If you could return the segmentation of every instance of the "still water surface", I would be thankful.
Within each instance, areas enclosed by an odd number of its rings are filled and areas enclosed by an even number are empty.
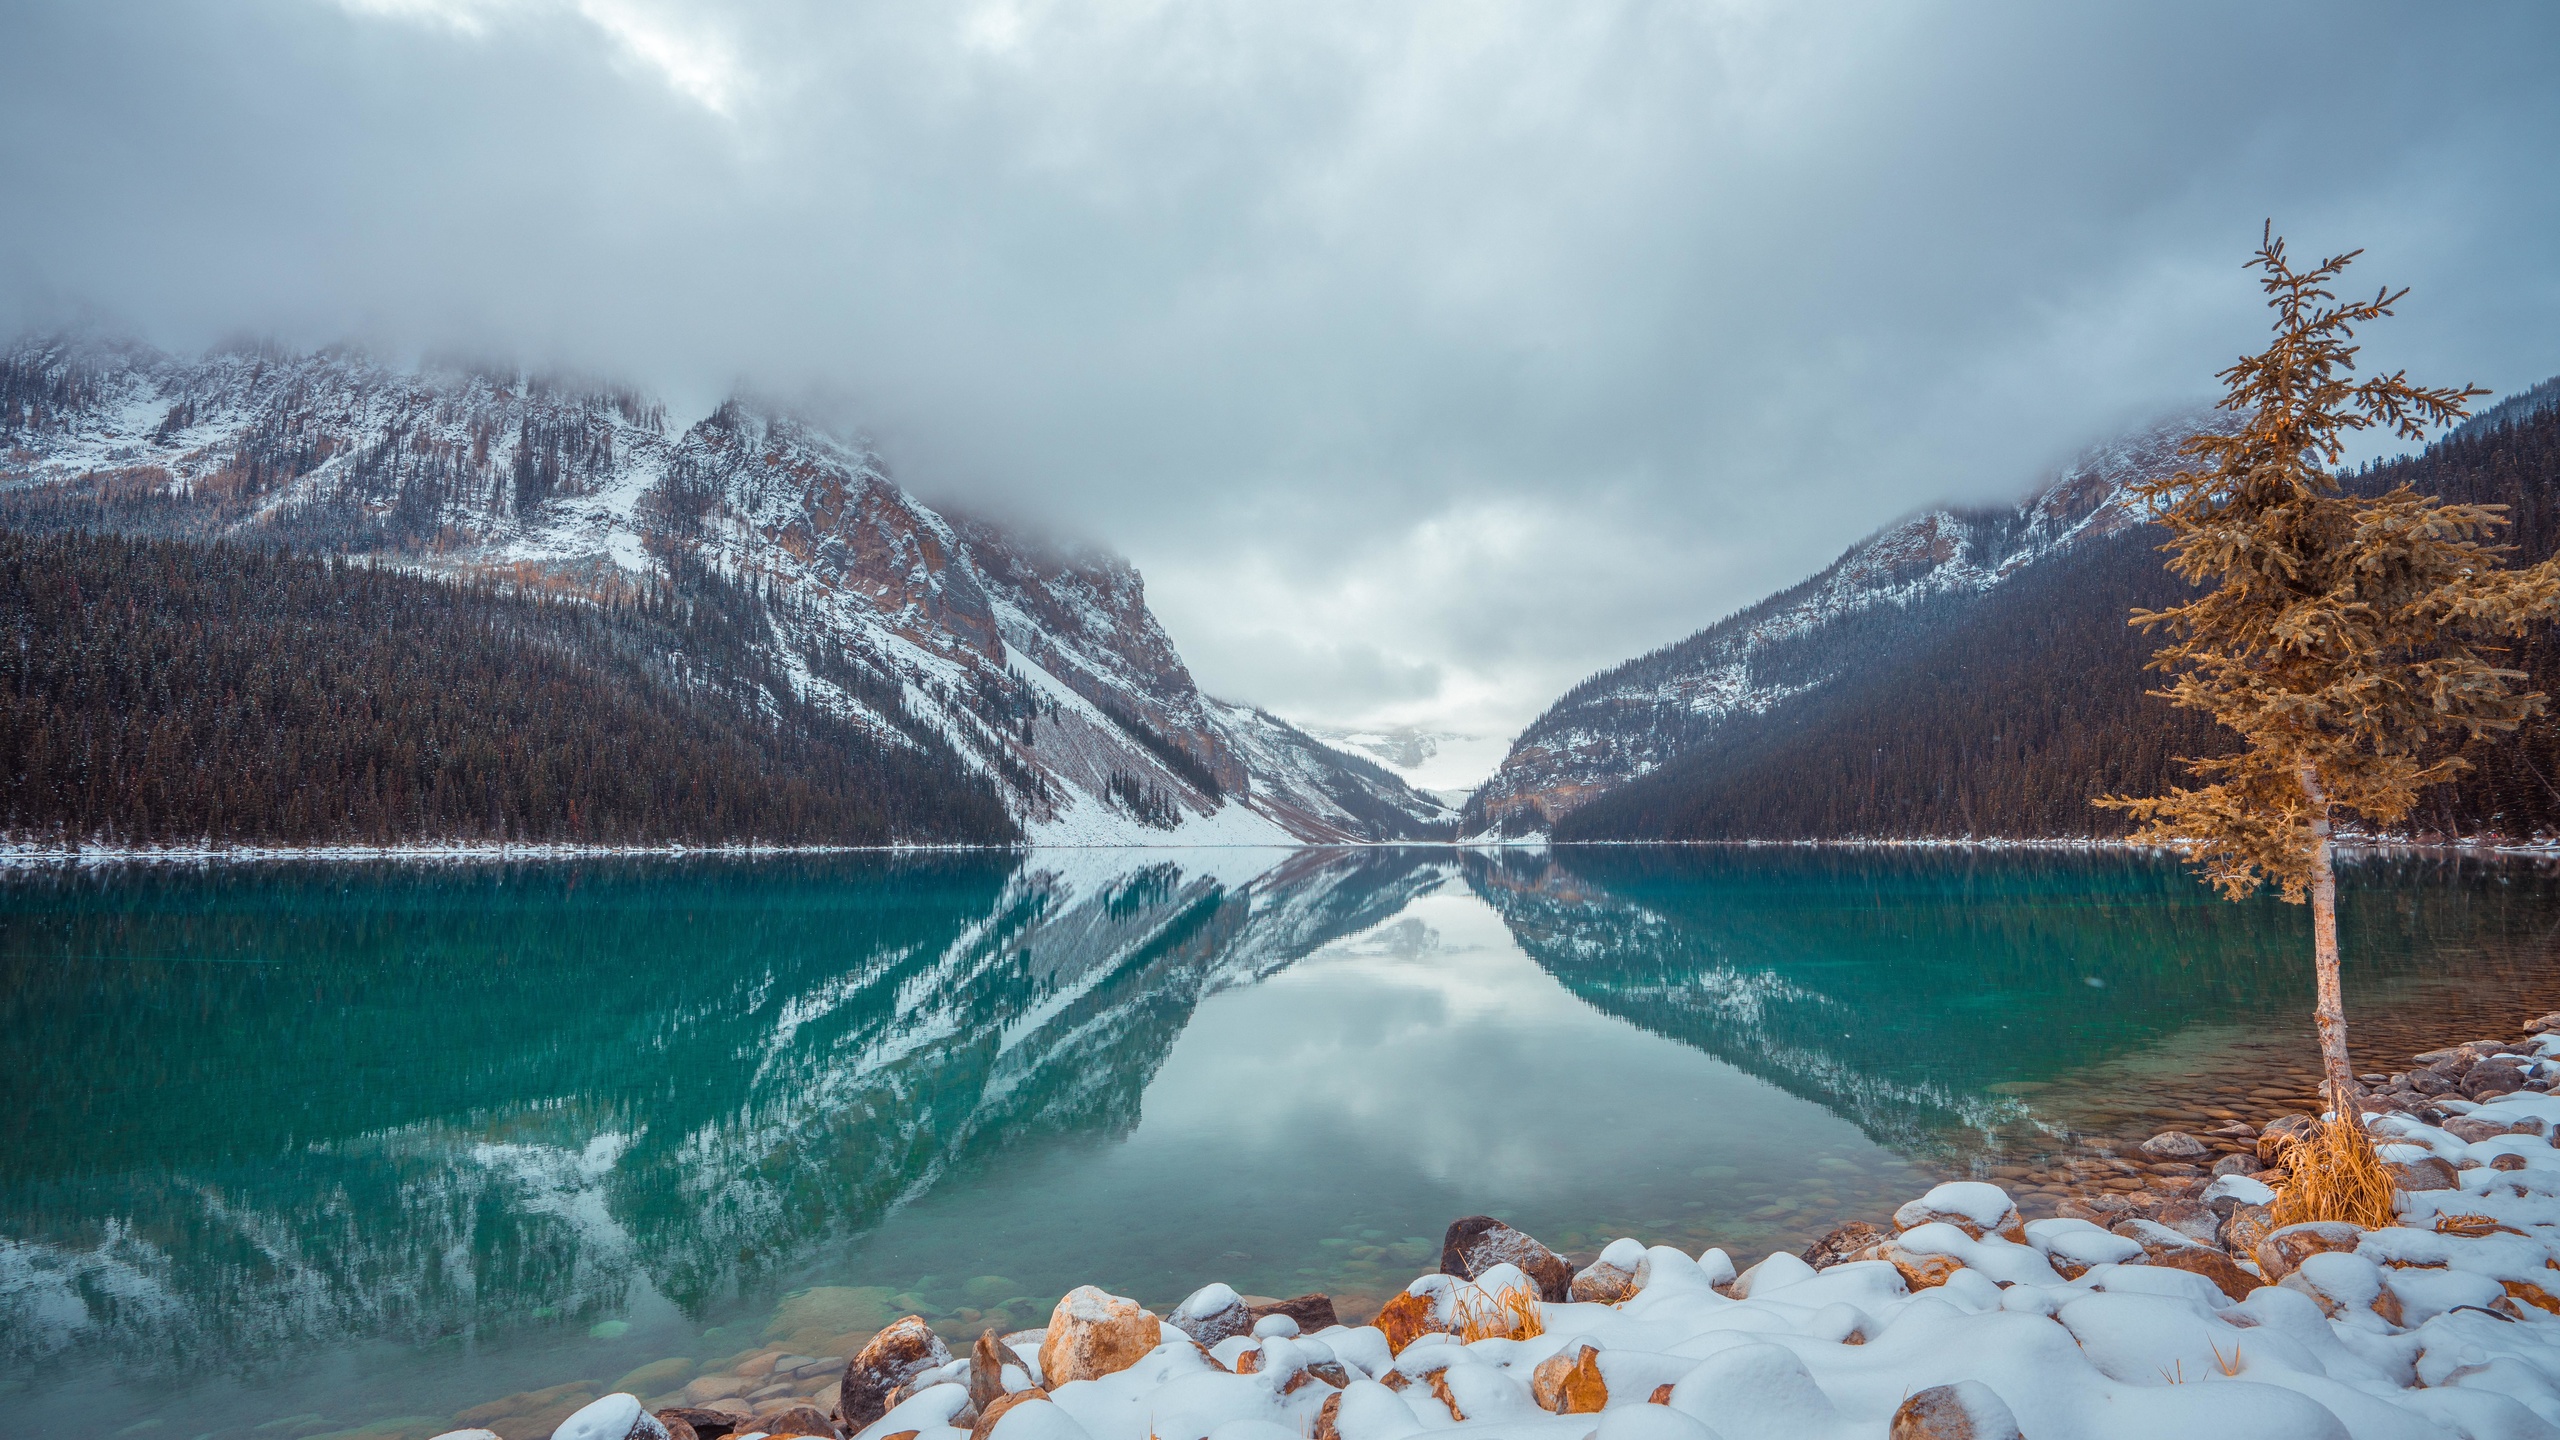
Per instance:
[[[2056,1140],[2140,1077],[2299,1032],[2309,991],[2301,910],[2217,902],[2168,863],[2127,856],[1616,850],[1490,853],[1407,851],[1045,852],[1024,856],[77,869],[0,881],[0,1400],[29,1433],[303,1437],[371,1424],[395,1436],[492,1397],[782,1341],[807,1350],[912,1308],[955,1335],[1038,1321],[1062,1289],[1090,1281],[1163,1308],[1213,1278],[1262,1295],[1325,1289],[1358,1315],[1430,1263],[1450,1217],[1488,1211],[1585,1255],[1619,1233],[1752,1255]],[[2343,908],[2351,1015],[2516,1017],[2559,1005],[2560,882],[2532,867],[2402,861],[2352,867]]]

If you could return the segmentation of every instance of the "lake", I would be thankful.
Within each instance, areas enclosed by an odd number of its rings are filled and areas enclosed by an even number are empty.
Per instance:
[[[2020,1175],[2079,1132],[2157,1128],[2234,1089],[2300,1096],[2312,1077],[2306,913],[2271,901],[2224,904],[2163,859],[2123,854],[1640,848],[1468,851],[1429,847],[492,863],[58,867],[0,879],[0,1400],[29,1434],[426,1436],[472,1405],[520,1392],[589,1393],[646,1364],[653,1388],[760,1347],[815,1354],[912,1309],[954,1337],[1040,1322],[1063,1289],[1092,1282],[1163,1309],[1212,1279],[1266,1296],[1325,1290],[1358,1316],[1433,1263],[1449,1219],[1490,1212],[1584,1257],[1618,1234],[1750,1256],[1880,1212],[1950,1174]],[[2347,866],[2341,923],[2362,1069],[2560,1007],[2560,879],[2525,863],[2373,858]]]

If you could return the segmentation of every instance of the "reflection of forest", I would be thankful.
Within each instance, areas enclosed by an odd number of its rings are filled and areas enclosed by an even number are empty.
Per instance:
[[[504,1326],[538,1311],[618,1312],[642,1286],[691,1307],[734,1293],[826,1239],[862,1229],[962,1164],[1039,1133],[1126,1131],[1149,1079],[1205,993],[1262,976],[1390,914],[1447,874],[1420,851],[1304,852],[1249,877],[1224,878],[1179,856],[961,857],[859,861],[150,872],[19,881],[0,920],[0,1115],[0,1354],[17,1359],[93,1344],[143,1363],[198,1365],[278,1357],[298,1343],[367,1335],[413,1341]]]
[[[2303,912],[2268,898],[2237,905],[2217,900],[2170,860],[2119,853],[2077,855],[1773,848],[1562,847],[1550,852],[1470,854],[1465,874],[1534,959],[1592,1005],[1732,1063],[1841,1114],[1905,1153],[1934,1148],[1954,1131],[1998,1124],[2019,1110],[1988,1087],[2040,1080],[2157,1042],[2200,1021],[2255,1021],[2307,1011],[2311,982]],[[2396,982],[2452,967],[2479,973],[2542,965],[2560,894],[2551,877],[2515,866],[2400,859],[2350,865],[2340,913],[2351,1007],[2386,1004]]]

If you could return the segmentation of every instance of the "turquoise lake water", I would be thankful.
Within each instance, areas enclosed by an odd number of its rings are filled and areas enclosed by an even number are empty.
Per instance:
[[[954,1335],[1039,1321],[1061,1290],[1093,1282],[1163,1308],[1211,1279],[1272,1296],[1325,1289],[1356,1315],[1432,1264],[1447,1220],[1486,1211],[1585,1254],[1619,1234],[1758,1254],[2085,1123],[2090,1079],[2200,1063],[2246,1039],[2307,1033],[2308,948],[2300,909],[2218,902],[2170,863],[2130,856],[1616,849],[1481,853],[1423,848],[414,865],[103,866],[23,872],[0,885],[0,1401],[29,1433],[295,1437],[431,1421],[507,1393],[611,1379],[659,1357],[723,1357],[810,1324],[811,1299],[921,1310]],[[2349,867],[2344,910],[2350,1012],[2399,1020],[2559,1008],[2560,881],[2531,865],[2379,860]]]

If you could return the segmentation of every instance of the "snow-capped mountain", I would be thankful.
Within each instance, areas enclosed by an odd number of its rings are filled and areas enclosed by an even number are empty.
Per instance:
[[[1860,543],[1814,577],[1663,649],[1616,666],[1571,689],[1515,740],[1495,776],[1468,799],[1465,833],[1518,835],[1547,832],[1558,819],[1619,785],[1648,774],[1699,745],[1735,717],[1768,715],[1926,633],[2021,574],[2140,522],[2125,485],[2180,466],[2179,444],[2207,418],[2184,415],[2087,450],[2013,508],[1933,509],[1902,520]]]
[[[692,576],[741,597],[749,635],[807,697],[900,744],[945,744],[994,782],[1034,843],[1285,843],[1389,839],[1424,833],[1455,818],[1442,802],[1265,716],[1203,697],[1145,600],[1142,578],[1120,557],[1029,542],[987,522],[940,516],[895,485],[877,453],[752,401],[735,398],[689,428],[672,426],[661,403],[625,387],[488,369],[396,367],[344,348],[301,353],[245,346],[188,358],[93,336],[21,341],[0,364],[0,523],[293,544],[453,578],[496,578],[601,602]]]

